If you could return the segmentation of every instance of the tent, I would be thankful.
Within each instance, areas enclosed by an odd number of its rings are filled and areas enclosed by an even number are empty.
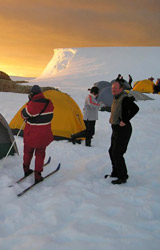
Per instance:
[[[111,83],[106,81],[101,81],[94,83],[94,86],[98,87],[100,91],[104,88],[108,86],[111,86]]]
[[[112,80],[111,82],[105,81],[101,81],[94,83],[94,86],[98,87],[100,91],[100,92],[105,88],[110,87],[110,89],[114,81],[116,81],[116,79]],[[126,90],[130,90],[131,88],[130,84],[125,80],[123,78],[124,82],[124,89]]]
[[[110,86],[108,86],[102,89],[99,94],[97,98],[98,102],[103,102],[106,106],[106,107],[101,109],[101,111],[107,110],[105,111],[110,111],[111,105],[112,105],[113,97],[111,88],[111,84]]]
[[[99,102],[103,102],[106,106],[101,108],[100,110],[103,111],[109,111],[109,112],[111,111],[111,107],[113,99],[112,88],[112,84],[110,83],[111,84],[107,84],[107,86],[101,90],[97,98],[97,99]],[[126,86],[125,89],[128,93],[130,91],[126,89]],[[114,79],[112,82],[113,84]]]
[[[134,86],[133,89],[134,91],[138,91],[142,93],[153,93],[154,89],[154,85],[153,81],[146,79],[144,80],[143,80],[135,82],[133,86]]]
[[[1,159],[6,156],[14,140],[14,137],[10,128],[7,122],[4,117],[3,117],[1,113],[0,116],[0,159]],[[17,147],[16,142],[15,142],[9,154],[10,155],[14,155],[14,153],[17,153],[18,155],[18,151]]]
[[[71,138],[71,134],[77,133],[81,131],[86,129],[84,124],[82,112],[77,104],[69,95],[59,91],[55,90],[50,90],[43,92],[44,96],[52,101],[52,102],[54,106],[54,116],[51,123],[52,132],[54,136],[55,140],[65,139],[69,139]],[[21,110],[25,107],[26,103],[17,113],[13,118],[9,124],[11,129],[12,129],[13,133],[17,133],[17,132],[20,128],[23,122],[23,120],[21,116]],[[22,129],[22,134],[20,135],[23,135],[23,131]]]
[[[130,91],[126,90],[126,91],[128,94],[128,96],[133,96],[137,102],[139,100],[145,100],[143,101],[148,100],[154,100],[154,99],[148,96],[143,93],[137,91],[131,90]]]
[[[100,110],[103,111],[109,111],[109,112],[111,111],[111,107],[113,99],[112,91],[111,89],[111,85],[109,88],[109,86],[105,88],[104,88],[101,90],[99,95],[97,99],[100,103],[101,100],[106,106],[101,108]],[[128,94],[129,97],[134,97],[136,101],[141,100],[153,100],[153,98],[151,98],[148,96],[144,94],[137,91],[129,90],[125,90]]]

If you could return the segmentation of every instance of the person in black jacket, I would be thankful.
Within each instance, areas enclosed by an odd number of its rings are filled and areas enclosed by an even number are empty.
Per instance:
[[[133,80],[131,75],[129,73],[128,77],[129,75],[129,81],[128,82],[131,88],[132,88],[132,82]]]
[[[112,86],[113,102],[111,108],[111,112],[110,121],[112,129],[111,144],[110,148],[109,149],[109,153],[112,165],[112,170],[111,177],[117,177],[117,179],[112,181],[112,184],[119,184],[126,183],[128,176],[127,169],[124,157],[124,153],[127,151],[127,147],[132,133],[132,127],[130,122],[131,118],[135,116],[135,114],[139,111],[139,107],[128,97],[127,93],[123,91],[123,79],[117,79],[113,82]]]

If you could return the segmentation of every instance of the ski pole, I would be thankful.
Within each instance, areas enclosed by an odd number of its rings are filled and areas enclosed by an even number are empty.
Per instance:
[[[4,163],[6,160],[8,156],[16,141],[16,138],[12,143],[4,159],[3,160],[1,165],[0,166],[1,169],[2,167],[4,164]],[[24,125],[25,121],[26,120],[24,120],[21,127],[18,132],[16,136],[17,137],[18,137]]]

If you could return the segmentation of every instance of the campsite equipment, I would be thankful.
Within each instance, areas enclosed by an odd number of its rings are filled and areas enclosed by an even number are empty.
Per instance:
[[[19,197],[23,195],[23,194],[27,192],[31,189],[36,185],[40,183],[41,182],[36,182],[32,184],[28,187],[16,195]],[[51,172],[45,176],[43,177],[43,181],[44,180],[50,176],[53,175],[59,171],[61,166],[61,163],[59,163],[56,169]]]
[[[154,99],[147,95],[138,91],[132,90],[126,90],[126,92],[127,92],[129,97],[133,96],[137,102],[139,100],[145,100],[143,101],[148,100],[154,100]]]
[[[55,90],[50,90],[43,92],[45,98],[50,99],[52,102],[54,106],[54,116],[51,123],[51,127],[53,135],[55,140],[65,139],[69,139],[71,138],[71,134],[77,133],[81,131],[86,129],[83,119],[83,116],[81,111],[78,105],[77,104],[69,95],[59,91]],[[27,105],[25,104],[17,113],[13,118],[9,124],[14,134],[19,130],[23,121],[22,117],[21,116],[21,110]],[[20,134],[22,137],[23,133],[23,128]]]
[[[110,82],[106,81],[101,81],[94,83],[94,86],[97,86],[99,89],[101,93],[101,90],[107,87],[111,87],[114,81],[116,81],[116,79],[114,79]],[[123,78],[124,83],[123,81],[124,87],[125,90],[130,90],[131,88],[130,84],[125,80]]]
[[[94,83],[94,86],[97,86],[100,90],[99,94],[97,98],[98,102],[103,102],[105,105],[106,106],[101,109],[103,112],[103,110],[110,111],[110,108],[112,104],[113,99],[112,90],[112,84],[115,80],[115,79],[110,82],[105,81],[101,81]],[[124,81],[124,89],[126,90],[130,90],[131,88],[131,87],[127,81],[125,79]]]
[[[16,140],[13,140],[13,141],[6,155],[5,154],[5,158],[3,160],[1,166],[0,164],[0,169],[2,167],[8,156],[12,150],[12,149],[14,146],[16,142]],[[18,133],[17,134],[18,137],[24,125],[25,121],[23,121],[22,125]]]
[[[98,102],[103,102],[106,106],[107,107],[111,107],[113,99],[113,95],[111,90],[111,86],[111,85],[104,88],[101,90],[97,99]]]
[[[9,185],[8,187],[13,187],[15,183],[16,184],[19,184],[20,183],[29,176],[28,174],[28,176],[24,176],[19,179],[14,183]],[[51,161],[51,157],[50,155],[48,159],[43,165],[43,167],[47,166]],[[32,173],[30,175],[35,172],[33,171],[35,170],[32,170]]]
[[[111,92],[111,87],[108,86],[108,87],[102,89],[97,99],[100,103],[101,100],[106,106],[101,108],[100,110],[102,111],[106,111],[110,112],[111,111],[111,107],[113,99],[112,90]],[[137,91],[131,90],[125,90],[128,94],[129,97],[134,97],[136,101],[141,100],[152,100],[154,99],[148,96],[143,93]]]
[[[98,87],[100,91],[104,88],[112,85],[110,82],[106,81],[100,81],[95,83],[94,82],[94,86]]]
[[[134,83],[133,88],[134,91],[138,91],[144,93],[153,93],[154,91],[154,82],[148,79],[146,79],[144,80],[138,81]]]
[[[0,159],[1,159],[7,155],[8,156],[9,154],[12,155],[15,153],[19,154],[18,153],[18,151],[16,143],[14,141],[14,137],[10,128],[7,122],[4,117],[3,117],[1,113],[0,116]]]

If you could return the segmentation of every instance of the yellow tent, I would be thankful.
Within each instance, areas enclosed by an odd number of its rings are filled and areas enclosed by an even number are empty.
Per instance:
[[[146,79],[144,80],[138,81],[134,83],[134,86],[132,90],[141,92],[142,93],[153,93],[154,85],[153,81]]]
[[[75,101],[68,95],[62,92],[54,90],[50,90],[43,92],[43,93],[45,97],[46,98],[51,100],[54,106],[54,116],[51,125],[52,131],[55,139],[59,140],[60,139],[67,139],[71,138],[71,134],[77,133],[81,131],[86,129],[85,126],[82,113],[79,107]],[[21,128],[23,121],[22,117],[21,116],[21,111],[25,106],[26,104],[22,106],[22,107],[13,118],[10,123],[9,125],[13,132],[14,133],[16,134],[19,129]]]

